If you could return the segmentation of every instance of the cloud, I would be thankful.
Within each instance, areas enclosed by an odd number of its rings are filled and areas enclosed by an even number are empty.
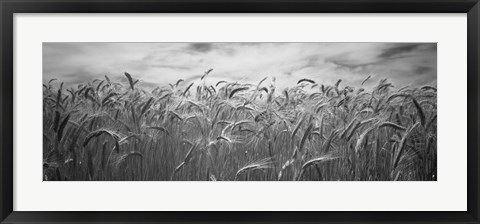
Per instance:
[[[425,74],[432,71],[433,69],[433,68],[425,66],[417,66],[414,68],[414,72],[417,74]]]
[[[428,52],[435,52],[436,54],[436,44],[432,43],[409,43],[405,44],[393,44],[392,47],[384,49],[380,55],[378,56],[379,58],[388,59],[411,56],[419,53],[427,51]]]
[[[390,58],[412,52],[413,51],[421,45],[422,44],[395,44],[393,47],[385,49],[379,56],[379,58]]]
[[[155,65],[151,65],[152,67],[163,68],[171,69],[184,70],[190,70],[190,68],[186,66],[180,66],[172,65],[156,64],[157,65],[153,64]]]
[[[373,76],[366,85],[374,85],[381,79],[386,78],[399,85],[419,85],[436,82],[436,44],[418,43],[258,43],[46,43],[43,49],[43,77],[44,83],[51,78],[58,78],[68,83],[76,84],[107,75],[113,79],[124,80],[123,72],[128,72],[136,78],[152,85],[166,85],[182,79],[192,82],[199,78],[210,68],[214,69],[207,79],[207,84],[214,84],[220,80],[256,83],[264,77],[277,77],[276,86],[281,88],[293,85],[301,78],[310,78],[320,83],[333,84],[339,79],[345,80],[341,84],[354,86],[359,85],[369,75]]]
[[[373,74],[380,79],[380,77],[388,78],[392,81],[402,85],[408,84],[413,85],[421,85],[430,82],[436,81],[436,44],[418,44],[385,44],[374,47],[366,54],[362,57],[355,55],[359,51],[353,51],[331,56],[326,59],[326,62],[333,64],[337,73],[346,73],[348,78],[354,83],[358,83],[358,75],[365,74]]]
[[[209,43],[193,43],[188,46],[189,49],[198,52],[205,53],[211,51],[213,47],[212,47],[213,45]]]

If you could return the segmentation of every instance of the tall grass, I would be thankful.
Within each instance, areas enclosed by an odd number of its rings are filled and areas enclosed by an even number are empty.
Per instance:
[[[142,83],[127,72],[122,80],[114,81],[107,76],[66,89],[55,79],[43,85],[43,180],[112,180],[239,181],[279,180],[284,181],[397,181],[404,180],[429,181],[437,179],[436,150],[437,139],[436,110],[436,88],[431,86],[416,88],[403,87],[397,89],[384,78],[371,91],[360,87],[342,86],[341,80],[330,85],[318,83],[309,79],[302,79],[295,85],[279,91],[264,78],[257,84],[221,81],[213,85],[206,85],[210,69],[194,84],[180,80],[166,87],[157,87],[151,91],[142,88]],[[375,81],[369,77],[361,84]]]

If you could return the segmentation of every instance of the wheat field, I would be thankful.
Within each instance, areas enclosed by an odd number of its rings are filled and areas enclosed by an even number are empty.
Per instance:
[[[169,85],[150,89],[142,85],[142,81],[126,72],[121,78],[111,79],[107,76],[66,88],[61,81],[53,79],[43,85],[43,181],[50,181],[399,181],[437,181],[437,90],[435,86],[397,87],[385,79],[366,78],[359,87],[345,86],[340,79],[335,83],[322,83],[318,80],[302,79],[287,88],[277,90],[274,78],[266,77],[253,83],[219,81],[213,84],[207,84],[212,68],[199,79],[189,83],[181,79]],[[363,86],[367,83],[376,83],[372,89]]]

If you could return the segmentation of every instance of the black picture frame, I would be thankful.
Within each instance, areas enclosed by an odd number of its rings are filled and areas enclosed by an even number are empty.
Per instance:
[[[69,1],[49,0],[0,0],[1,18],[1,76],[0,99],[1,116],[0,125],[0,154],[1,158],[0,175],[1,184],[0,191],[0,220],[4,223],[114,223],[195,223],[229,222],[236,223],[359,223],[391,223],[479,223],[478,191],[479,169],[479,134],[478,130],[479,124],[479,46],[480,5],[477,0],[278,0],[146,0],[137,1],[131,0],[73,0]],[[14,103],[13,38],[14,30],[13,17],[15,13],[179,13],[177,12],[190,13],[467,13],[468,31],[467,35],[468,55],[468,118],[468,165],[467,211],[461,212],[354,212],[94,212],[35,212],[13,211],[13,153],[14,147],[13,136],[15,112],[13,108]],[[456,192],[444,192],[448,194]]]

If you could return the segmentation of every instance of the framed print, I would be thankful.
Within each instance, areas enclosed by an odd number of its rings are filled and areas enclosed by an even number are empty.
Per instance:
[[[136,3],[128,1],[2,1],[1,161],[1,223],[60,223],[235,222],[316,222],[321,223],[416,222],[478,223],[478,20],[478,1],[282,1],[232,1],[145,1]]]

